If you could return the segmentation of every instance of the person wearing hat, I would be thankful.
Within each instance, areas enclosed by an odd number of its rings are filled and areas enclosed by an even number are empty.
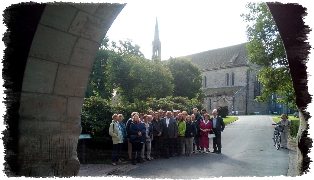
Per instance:
[[[208,135],[210,131],[212,131],[213,128],[212,123],[209,119],[210,117],[210,115],[206,113],[205,115],[204,113],[204,122],[203,120],[200,124],[200,141],[199,146],[204,149],[203,153],[208,153],[209,151],[209,140]]]

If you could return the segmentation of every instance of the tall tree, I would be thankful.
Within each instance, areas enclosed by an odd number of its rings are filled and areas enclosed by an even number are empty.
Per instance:
[[[89,78],[89,80],[87,88],[85,97],[89,98],[88,97],[97,95],[104,99],[109,99],[113,96],[112,95],[113,90],[107,86],[106,85],[107,78],[107,74],[104,73],[106,69],[108,59],[110,54],[109,45],[109,40],[106,36],[100,46],[96,56],[91,74]]]
[[[172,95],[173,87],[172,83],[173,79],[172,75],[168,68],[161,66],[163,65],[159,62],[145,59],[144,55],[142,54],[138,45],[133,45],[131,39],[126,41],[119,41],[119,44],[113,43],[112,48],[113,46],[112,52],[115,52],[110,55],[106,72],[108,76],[107,86],[113,89],[117,89],[117,92],[120,96],[122,101],[130,102],[134,102],[135,100],[144,101],[149,97],[153,97],[158,98],[164,97]]]
[[[170,70],[173,76],[174,80],[173,79],[174,89],[174,96],[178,96],[187,97],[190,99],[197,97],[198,97],[201,92],[200,89],[202,85],[201,84],[201,70],[195,65],[187,58],[183,57],[179,58],[170,58],[168,62],[167,61],[167,66]]]
[[[267,3],[247,3],[245,7],[249,9],[249,14],[241,14],[241,17],[248,23],[247,28],[247,35],[249,42],[246,46],[248,51],[248,61],[252,63],[260,66],[261,68],[257,73],[257,77],[259,81],[263,86],[262,90],[262,94],[255,99],[261,102],[266,102],[269,97],[273,94],[279,94],[282,98],[275,100],[279,103],[283,103],[290,107],[296,107],[295,102],[295,95],[290,74],[290,71],[283,43],[278,30],[275,22],[266,4]]]

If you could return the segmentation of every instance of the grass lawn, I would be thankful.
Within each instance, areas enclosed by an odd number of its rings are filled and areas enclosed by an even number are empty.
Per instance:
[[[276,121],[276,123],[281,120],[281,116],[279,115],[275,115],[277,116],[272,116],[272,117],[275,123]],[[299,118],[295,118],[295,117],[291,115],[291,116],[288,117],[288,120],[291,121],[299,121]]]
[[[228,116],[225,118],[223,118],[223,120],[225,124],[226,125],[238,119],[238,117]]]

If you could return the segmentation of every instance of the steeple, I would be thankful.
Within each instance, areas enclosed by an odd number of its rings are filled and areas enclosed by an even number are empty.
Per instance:
[[[161,43],[159,39],[159,32],[158,25],[157,16],[156,18],[156,23],[155,28],[154,41],[152,43],[152,60],[156,59],[157,57],[161,62]]]

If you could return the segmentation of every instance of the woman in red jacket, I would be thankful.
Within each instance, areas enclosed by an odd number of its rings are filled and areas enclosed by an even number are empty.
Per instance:
[[[200,141],[199,145],[202,149],[204,148],[203,154],[204,153],[208,153],[209,151],[209,140],[208,135],[211,130],[212,132],[213,125],[212,127],[212,122],[209,120],[210,116],[210,115],[206,113],[204,116],[204,121],[201,121],[200,124]]]

